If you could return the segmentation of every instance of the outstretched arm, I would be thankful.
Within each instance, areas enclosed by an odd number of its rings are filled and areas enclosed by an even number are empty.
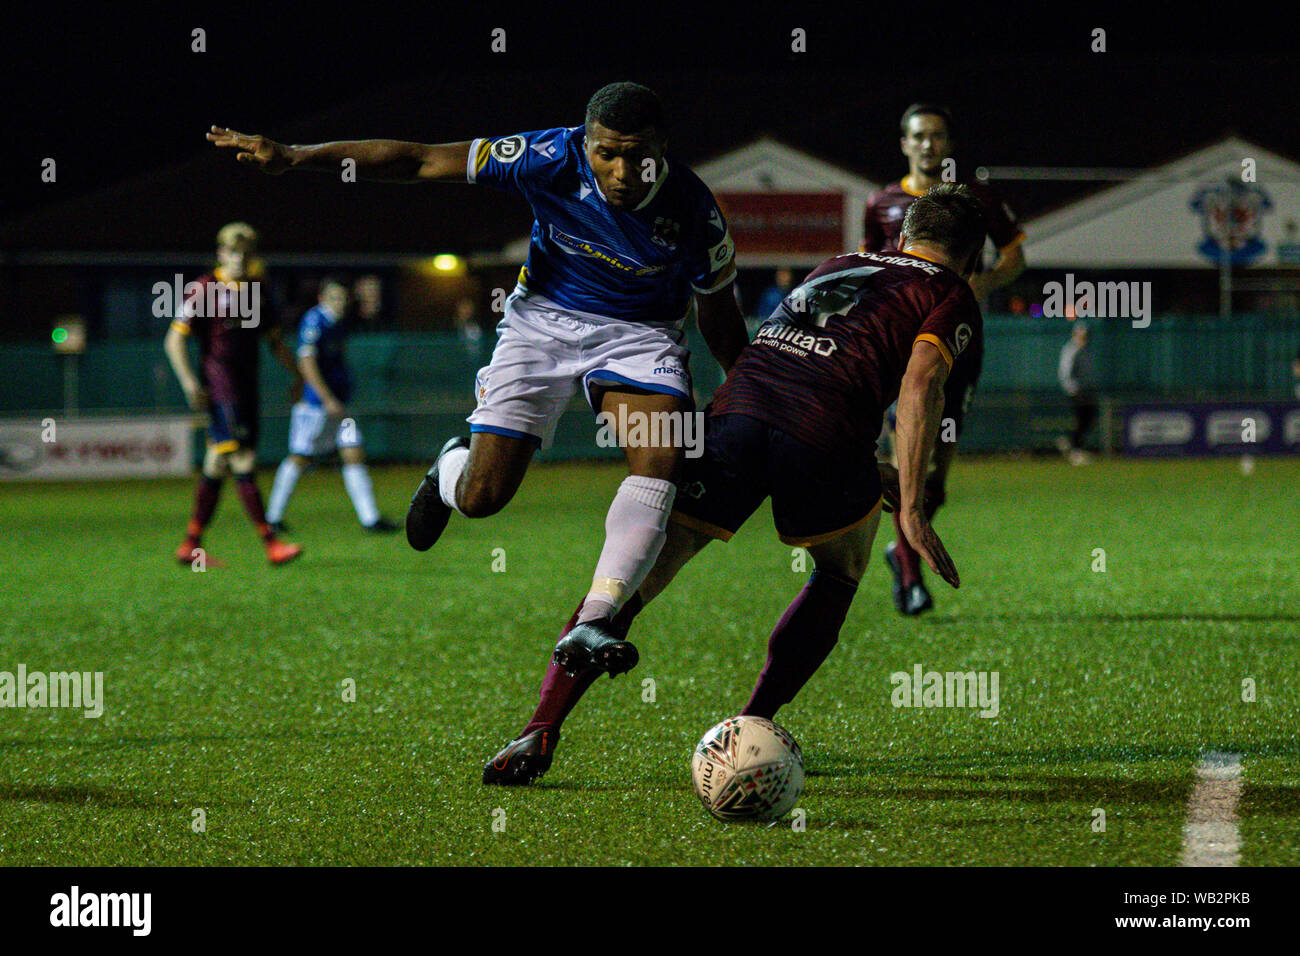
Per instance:
[[[246,134],[213,125],[205,137],[217,147],[237,149],[237,161],[252,164],[269,174],[278,174],[290,169],[307,169],[332,172],[340,170],[345,159],[355,160],[358,177],[366,179],[391,182],[464,181],[471,142],[428,144],[382,139],[334,142],[312,145],[286,145],[257,134]]]
[[[915,343],[901,384],[897,407],[896,437],[900,494],[899,521],[908,540],[932,569],[953,587],[958,587],[960,582],[956,567],[925,515],[923,496],[924,480],[939,428],[944,400],[944,386],[949,370],[947,362],[937,346],[923,340]]]

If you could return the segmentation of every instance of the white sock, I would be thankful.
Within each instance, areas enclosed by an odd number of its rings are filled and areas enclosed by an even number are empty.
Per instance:
[[[455,498],[455,491],[459,478],[463,471],[469,456],[469,448],[455,448],[444,454],[439,465],[439,491],[442,502],[462,514]]]
[[[285,458],[278,467],[266,510],[266,518],[269,523],[275,523],[281,521],[285,510],[301,474],[301,469],[292,458]]]
[[[362,525],[369,526],[379,519],[379,512],[375,502],[373,489],[367,466],[363,463],[352,463],[342,465],[342,475],[346,490],[353,504]]]
[[[666,539],[666,526],[675,496],[676,487],[666,480],[635,476],[623,480],[607,514],[605,542],[596,567],[591,587],[578,620],[582,623],[615,614],[636,591],[652,568]]]

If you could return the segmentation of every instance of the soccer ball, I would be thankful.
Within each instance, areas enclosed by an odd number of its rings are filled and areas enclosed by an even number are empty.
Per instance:
[[[695,791],[711,814],[724,821],[779,819],[793,808],[803,789],[804,771],[801,751],[792,734],[768,719],[750,716],[737,716],[725,720],[708,731],[697,745],[692,760],[692,777]]]

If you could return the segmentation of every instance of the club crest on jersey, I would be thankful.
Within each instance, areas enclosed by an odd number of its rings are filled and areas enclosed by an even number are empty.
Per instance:
[[[969,343],[973,334],[972,328],[966,323],[959,324],[954,333],[954,356],[959,355]]]
[[[525,147],[525,138],[521,135],[513,135],[499,140],[493,143],[490,150],[490,155],[502,163],[509,163],[515,161],[523,154]]]
[[[661,216],[654,220],[652,240],[657,244],[668,249],[675,249],[680,233],[680,225],[675,222]]]

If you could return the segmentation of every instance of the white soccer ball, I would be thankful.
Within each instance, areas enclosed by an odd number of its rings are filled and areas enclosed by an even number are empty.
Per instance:
[[[770,720],[751,716],[736,716],[723,721],[708,731],[697,745],[692,760],[692,777],[695,791],[711,814],[721,820],[768,820],[781,818],[795,806],[804,785],[804,769],[801,751],[792,734]]]

